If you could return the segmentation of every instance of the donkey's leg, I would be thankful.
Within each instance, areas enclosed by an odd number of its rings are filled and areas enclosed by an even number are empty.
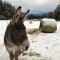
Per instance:
[[[19,53],[20,52],[16,51],[15,56],[15,60],[18,60]]]
[[[13,54],[9,53],[10,59],[11,60],[13,60],[14,57]]]

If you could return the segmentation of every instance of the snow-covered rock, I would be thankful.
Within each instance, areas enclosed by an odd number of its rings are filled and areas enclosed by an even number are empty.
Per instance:
[[[42,32],[48,33],[52,33],[56,31],[57,29],[57,24],[55,19],[51,19],[45,18],[41,20],[39,28]]]

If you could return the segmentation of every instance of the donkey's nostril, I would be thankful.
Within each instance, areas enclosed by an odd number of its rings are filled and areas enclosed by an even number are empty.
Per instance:
[[[26,46],[26,50],[28,50],[28,46]]]

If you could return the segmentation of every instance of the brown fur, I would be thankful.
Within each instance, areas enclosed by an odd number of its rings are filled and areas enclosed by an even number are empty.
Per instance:
[[[10,60],[14,60],[12,59],[15,58],[15,60],[18,60],[18,57],[20,53],[28,49],[29,47],[29,42],[26,32],[26,28],[23,23],[23,20],[26,15],[29,11],[29,9],[24,15],[21,11],[21,7],[18,7],[18,8],[12,20],[7,27],[4,38],[4,43],[9,54],[10,58]]]

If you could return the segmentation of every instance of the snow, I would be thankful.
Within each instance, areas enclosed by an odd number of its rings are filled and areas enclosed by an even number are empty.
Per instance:
[[[24,24],[26,27],[26,29],[38,29],[39,27],[40,22],[38,21],[25,21]]]
[[[29,21],[25,21],[24,24],[26,27],[26,32],[30,34],[31,34],[37,31],[38,29],[39,31],[39,27],[40,23],[39,21],[33,21],[35,20],[31,21],[33,20]]]
[[[19,60],[21,59],[22,60],[60,60],[60,23],[58,20],[57,25],[57,31],[54,33],[43,33],[41,32],[33,34],[27,34],[30,42],[30,46],[28,50],[29,51],[27,51],[20,55],[22,56],[19,56]],[[4,43],[4,34],[7,26],[10,21],[5,21],[7,20],[2,21],[1,19],[0,24],[0,60],[9,60],[9,56],[8,53],[5,48]],[[31,21],[27,21],[24,23],[27,29],[38,28],[40,24],[40,21],[32,21],[33,24],[28,23]],[[26,55],[23,55],[24,54]]]

